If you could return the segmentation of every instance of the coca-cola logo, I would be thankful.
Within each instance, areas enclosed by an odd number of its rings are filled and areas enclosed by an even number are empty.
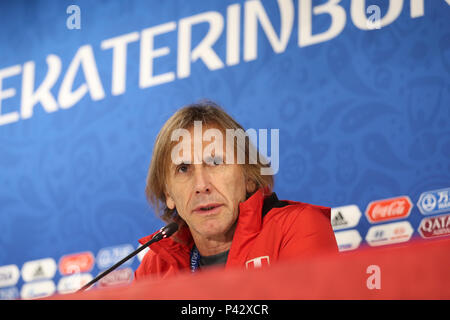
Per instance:
[[[425,218],[421,221],[418,231],[423,238],[431,238],[450,235],[450,214],[446,214],[448,215],[437,216]]]
[[[94,265],[95,258],[91,252],[83,252],[81,253],[73,254],[64,256],[60,259],[59,264],[59,270],[62,275],[67,275],[77,273],[82,273],[91,271]]]
[[[374,201],[369,204],[366,210],[366,216],[370,223],[374,223],[383,222],[392,220],[401,219],[408,217],[411,211],[413,204],[408,196],[402,196],[398,197],[380,200]]]

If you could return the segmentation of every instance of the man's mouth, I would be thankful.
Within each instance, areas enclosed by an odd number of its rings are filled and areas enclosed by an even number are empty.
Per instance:
[[[213,203],[215,204],[208,204],[199,206],[194,209],[194,212],[199,213],[212,213],[218,211],[217,209],[221,207],[223,205],[221,204],[217,204]]]

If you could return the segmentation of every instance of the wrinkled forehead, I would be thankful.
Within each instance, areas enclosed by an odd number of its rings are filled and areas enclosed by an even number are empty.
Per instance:
[[[204,124],[200,121],[196,121],[193,125],[185,129],[176,129],[171,132],[171,144],[170,153],[171,163],[176,165],[180,163],[202,163],[206,157],[212,157],[222,155],[226,152],[226,130],[217,124]]]
[[[193,125],[185,129],[180,128],[172,131],[171,135],[170,162],[173,166],[182,163],[190,163],[199,164],[205,162],[212,161],[212,159],[229,163],[233,161],[237,150],[241,150],[241,154],[245,149],[245,132],[241,129],[227,129],[215,123],[205,124],[200,121],[195,121]]]

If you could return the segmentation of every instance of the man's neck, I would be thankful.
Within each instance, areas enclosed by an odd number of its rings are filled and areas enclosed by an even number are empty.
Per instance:
[[[218,254],[229,250],[231,246],[231,241],[229,242],[225,242],[209,241],[206,243],[202,241],[196,241],[194,240],[196,244],[196,246],[201,256],[210,256]]]
[[[196,246],[201,256],[210,256],[218,254],[230,250],[232,242],[235,229],[235,225],[226,234],[213,237],[205,237],[201,235],[196,233],[192,233],[193,238]]]

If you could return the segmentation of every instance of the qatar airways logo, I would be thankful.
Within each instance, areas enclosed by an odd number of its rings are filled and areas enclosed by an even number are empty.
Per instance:
[[[421,222],[418,230],[420,234],[423,238],[432,238],[437,237],[446,236],[450,235],[450,214],[445,215],[424,218]]]
[[[259,129],[258,132],[254,129],[249,129],[245,131],[242,129],[225,129],[225,137],[221,130],[214,128],[208,128],[203,133],[203,128],[202,121],[194,121],[193,134],[189,130],[179,128],[172,131],[171,137],[171,141],[177,141],[177,144],[172,148],[171,157],[172,163],[176,165],[185,164],[198,164],[205,163],[210,165],[229,164],[255,164],[260,163],[267,166],[260,169],[262,175],[273,175],[277,173],[279,169],[279,129],[270,129],[270,135],[271,153],[269,158],[267,151],[267,146],[268,142],[267,129]],[[257,141],[259,148],[259,154],[253,144],[249,141]],[[248,149],[248,159],[246,159],[246,145]],[[203,147],[203,142],[209,142],[204,148]],[[192,141],[193,143],[193,156],[192,153]]]
[[[217,70],[258,59],[258,45],[259,33],[263,32],[275,54],[283,53],[292,39],[297,38],[297,46],[301,48],[331,40],[342,33],[349,20],[359,29],[365,31],[383,28],[394,22],[401,14],[405,3],[409,1],[409,14],[411,18],[418,18],[425,15],[424,0],[389,0],[386,14],[382,17],[379,8],[373,5],[367,7],[366,0],[351,0],[350,5],[350,12],[346,12],[340,0],[329,0],[319,4],[311,0],[277,0],[278,10],[272,13],[267,11],[262,1],[250,0],[241,3],[227,5],[225,12],[211,10],[128,33],[102,40],[99,45],[86,44],[76,49],[71,60],[50,52],[46,57],[47,71],[41,83],[36,83],[35,70],[46,69],[32,60],[0,69],[0,126],[31,118],[37,105],[42,107],[46,113],[50,113],[74,107],[84,96],[89,95],[92,101],[98,101],[106,98],[105,80],[112,96],[124,94],[127,88],[127,80],[142,89],[168,83],[191,76],[191,64],[200,61],[211,71]],[[81,12],[79,6],[70,6],[62,15],[73,14],[67,18],[67,29],[81,29]],[[200,24],[205,24],[209,27],[204,37],[194,44],[192,40],[193,29]],[[329,23],[326,29],[313,34],[313,21],[323,15],[327,16]],[[129,61],[138,64],[139,72],[137,78],[127,79],[127,67]],[[102,77],[97,66],[97,59],[112,66]],[[161,69],[158,65],[173,65],[166,59],[173,59],[175,68],[156,75],[155,70]],[[140,55],[128,57],[128,48],[138,43]],[[20,89],[6,85],[17,77],[21,77],[21,81],[13,80],[22,84]],[[170,46],[156,46],[157,38],[169,39]],[[273,20],[280,20],[279,32],[274,28]],[[75,81],[80,75],[83,80],[81,84],[74,88]],[[215,48],[224,46],[224,53],[218,53]],[[65,60],[71,61],[67,66],[62,65]],[[109,56],[113,56],[111,62],[106,62]],[[106,74],[111,74],[111,79],[106,79]],[[58,82],[60,88],[54,88]]]

